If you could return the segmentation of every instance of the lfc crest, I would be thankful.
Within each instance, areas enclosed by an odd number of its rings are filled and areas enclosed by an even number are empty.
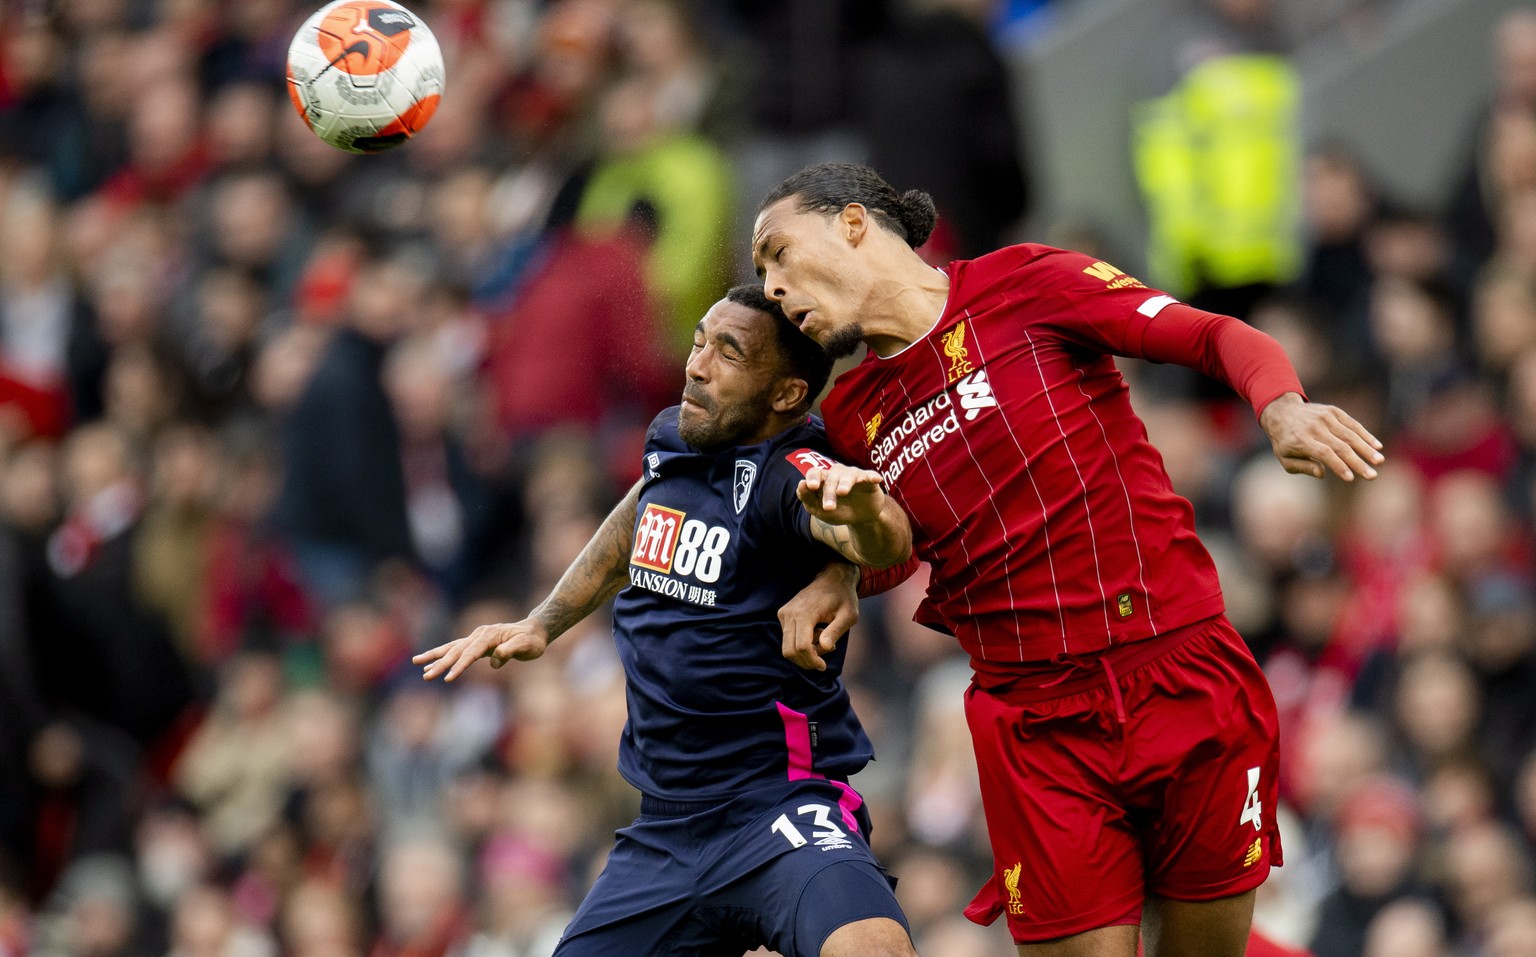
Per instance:
[[[941,337],[943,352],[950,362],[947,378],[951,383],[975,370],[970,360],[965,343],[966,333],[965,322],[962,321]]]

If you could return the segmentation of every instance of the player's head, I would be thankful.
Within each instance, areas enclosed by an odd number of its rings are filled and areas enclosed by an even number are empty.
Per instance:
[[[760,286],[750,284],[733,287],[722,300],[714,304],[697,325],[686,371],[686,381],[679,418],[679,433],[691,446],[708,451],[765,441],[805,414],[828,381],[832,359],[817,344],[799,334]]]
[[[895,266],[912,257],[912,250],[926,242],[936,223],[936,209],[928,194],[915,190],[899,193],[871,168],[854,164],[830,163],[808,167],[784,180],[763,199],[752,237],[752,258],[769,296],[779,302],[792,322],[837,358],[852,353],[864,335],[858,319],[894,290],[890,278]]]

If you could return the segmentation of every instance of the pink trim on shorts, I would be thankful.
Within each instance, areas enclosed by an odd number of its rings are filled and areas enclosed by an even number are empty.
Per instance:
[[[825,776],[813,770],[808,716],[789,708],[781,702],[775,702],[785,729],[785,740],[788,757],[788,780],[822,780],[837,788],[841,793],[838,803],[847,826],[856,833],[860,830],[859,825],[854,813],[863,803],[861,796],[845,782],[828,780]]]

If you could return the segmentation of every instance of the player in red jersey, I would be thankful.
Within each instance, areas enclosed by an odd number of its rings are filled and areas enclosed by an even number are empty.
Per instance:
[[[753,257],[768,292],[803,331],[838,356],[868,344],[867,360],[843,375],[822,405],[830,439],[841,458],[878,470],[911,521],[918,555],[932,565],[932,581],[917,620],[953,634],[971,656],[975,675],[966,701],[995,861],[994,879],[966,912],[985,924],[1004,914],[1021,954],[1132,957],[1141,926],[1151,955],[1234,957],[1244,952],[1256,888],[1282,856],[1274,821],[1278,754],[1274,698],[1244,642],[1227,623],[1215,568],[1195,534],[1192,507],[1174,492],[1111,357],[1118,354],[1187,365],[1224,381],[1251,403],[1287,471],[1374,478],[1381,443],[1338,408],[1308,403],[1292,367],[1275,341],[1234,319],[1195,310],[1088,256],[1039,245],[1019,245],[936,270],[915,254],[935,223],[933,204],[922,192],[899,195],[868,167],[827,163],[792,175],[764,200],[752,237]],[[801,636],[796,659],[814,667],[818,643]]]

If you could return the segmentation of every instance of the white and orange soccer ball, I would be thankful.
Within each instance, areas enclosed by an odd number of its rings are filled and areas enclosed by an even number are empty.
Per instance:
[[[438,107],[444,87],[444,64],[439,44],[424,22],[408,9],[390,0],[334,0],[309,17],[292,40],[287,57],[288,89],[295,108],[313,132],[327,143],[354,153],[375,153],[398,146],[424,128]]]

